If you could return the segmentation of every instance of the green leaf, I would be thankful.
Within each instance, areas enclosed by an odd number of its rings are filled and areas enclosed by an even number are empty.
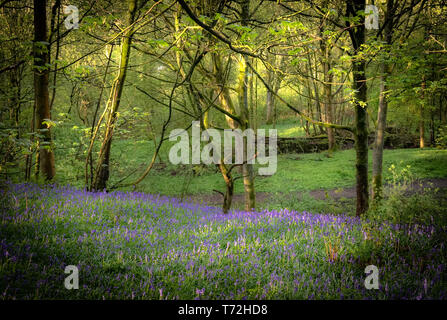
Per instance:
[[[44,119],[44,121],[42,121],[42,125],[43,124],[47,126],[47,128],[52,128],[50,127],[56,126],[56,123],[50,119]]]

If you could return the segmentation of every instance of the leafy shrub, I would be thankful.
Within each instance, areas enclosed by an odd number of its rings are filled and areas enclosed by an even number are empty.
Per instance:
[[[438,134],[436,140],[436,147],[440,149],[447,149],[447,125],[444,125],[439,128]]]
[[[411,166],[407,166],[399,171],[393,163],[389,168],[391,176],[388,180],[390,186],[387,191],[386,198],[372,208],[368,213],[367,217],[372,220],[379,221],[386,221],[397,224],[415,224],[438,225],[445,226],[447,221],[447,207],[441,203],[443,198],[440,194],[439,188],[434,188],[432,184],[425,186],[421,183],[416,181],[411,171]]]

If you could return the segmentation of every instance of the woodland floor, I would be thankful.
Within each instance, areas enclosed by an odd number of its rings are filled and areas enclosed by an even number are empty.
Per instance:
[[[322,201],[330,199],[337,202],[343,202],[344,199],[354,199],[356,195],[356,190],[354,185],[353,187],[330,189],[327,190],[323,189],[314,190],[306,192],[290,192],[287,194],[281,194],[284,196],[299,198],[306,194],[310,195],[313,199]],[[408,193],[413,194],[427,188],[447,190],[447,178],[429,178],[425,179],[421,179],[412,183]],[[210,205],[221,205],[222,201],[222,195],[215,193],[213,194],[199,194],[189,195],[185,197],[195,202],[199,202],[206,203]],[[269,202],[277,196],[277,193],[261,192],[256,192],[256,202],[261,205]],[[235,194],[233,197],[233,206],[240,207],[244,204],[244,194]],[[390,186],[386,185],[385,188]]]

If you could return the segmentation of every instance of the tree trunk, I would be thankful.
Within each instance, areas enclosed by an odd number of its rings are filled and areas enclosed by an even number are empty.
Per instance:
[[[443,108],[443,102],[442,104],[443,99],[441,96],[440,101],[440,120],[441,124],[447,124],[447,106]]]
[[[390,73],[389,66],[382,62],[382,73],[380,87],[380,92],[378,112],[377,127],[375,136],[375,140],[373,154],[373,159],[372,196],[372,200],[376,201],[380,201],[382,197],[382,183],[383,161],[383,151],[387,112],[388,103],[386,95],[388,88],[386,81]]]
[[[234,190],[234,180],[230,172],[225,164],[224,164],[222,160],[221,163],[217,165],[222,175],[225,182],[226,188],[226,190],[224,196],[223,205],[222,209],[225,214],[229,211],[231,207]]]
[[[224,77],[224,72],[222,64],[222,59],[219,53],[212,53],[213,65],[213,70],[215,81],[216,79],[218,89],[216,89],[216,93],[218,96],[219,102],[223,109],[229,113],[235,115],[236,111],[233,104],[228,87],[225,86],[226,80]],[[227,115],[224,115],[227,123],[232,130],[238,127],[238,125],[236,121]]]
[[[254,128],[255,126],[255,117],[254,98],[254,77],[252,73],[250,73],[249,82],[248,82],[250,97],[249,101],[250,121],[251,127]],[[251,65],[253,65],[253,59],[251,59]]]
[[[329,74],[330,68],[330,56],[331,50],[330,46],[326,42],[327,40],[323,38],[323,33],[325,25],[325,21],[321,21],[320,34],[322,38],[320,41],[320,45],[322,57],[323,72],[324,78],[324,96],[325,100],[324,104],[325,114],[325,122],[334,123],[333,107],[332,102],[332,87],[333,75]],[[330,154],[334,150],[336,146],[335,135],[335,130],[332,128],[326,128],[327,132],[328,140],[328,150]]]
[[[437,127],[435,121],[436,111],[436,96],[434,95],[431,97],[432,101],[432,108],[430,108],[430,146],[434,146],[435,144],[436,135]]]
[[[310,82],[308,77],[306,77],[305,80],[304,84],[306,89],[307,89],[307,97],[308,95],[307,104],[307,112],[309,117],[313,119],[314,119],[313,105],[312,103],[313,97],[313,93],[310,86]],[[316,127],[314,123],[312,123],[312,127],[313,129],[314,135],[317,135]],[[307,121],[307,130],[309,136],[310,134],[309,123]],[[306,64],[306,69],[305,71],[307,75],[310,71],[310,70]]]
[[[357,91],[356,95],[355,116],[356,132],[355,136],[356,162],[356,190],[357,196],[356,215],[359,216],[367,211],[369,206],[368,175],[368,130],[367,111],[366,100],[367,96],[366,77],[364,76],[365,66],[364,62],[357,63],[353,70],[356,73],[354,77],[355,87]]]
[[[228,88],[223,84],[225,84],[224,73],[223,73],[221,56],[217,53],[213,53],[212,58],[213,58],[214,70],[213,68],[214,77],[217,82],[217,86],[216,93],[218,96],[219,102],[223,109],[227,112],[231,114],[235,115],[236,113]],[[217,165],[221,173],[225,183],[226,187],[223,204],[222,208],[224,213],[228,213],[231,207],[234,191],[234,179],[231,174],[231,173],[226,164],[224,164],[223,154],[219,165]],[[231,129],[236,129],[238,126],[237,122],[229,116],[225,115],[226,122]],[[204,121],[205,129],[208,129],[208,121]]]
[[[425,130],[424,111],[424,101],[425,97],[426,81],[425,76],[423,76],[421,87],[422,91],[421,98],[420,112],[419,129],[419,134],[420,148],[425,148]]]
[[[274,102],[273,101],[274,97],[272,93],[271,92],[267,90],[266,97],[266,124],[268,124],[269,125],[273,123],[273,106]],[[271,71],[267,70],[267,82],[271,85],[272,85],[274,76],[273,71]]]
[[[124,86],[127,70],[133,33],[133,27],[130,27],[124,34],[122,39],[120,63],[118,75],[113,84],[109,100],[111,101],[110,109],[106,126],[106,130],[101,147],[92,189],[97,190],[102,190],[106,188],[109,175],[109,165],[111,146],[113,134],[117,118],[117,113],[119,106],[122,93]],[[136,11],[136,0],[129,0],[128,7],[127,26],[131,26],[133,24]]]
[[[241,115],[240,116],[242,124],[242,131],[251,128],[249,116],[248,95],[248,84],[247,61],[247,56],[243,55],[241,58],[239,73],[239,103]],[[254,183],[253,164],[246,163],[251,159],[247,159],[247,137],[244,135],[244,162],[242,166],[242,170],[245,196],[245,211],[252,211],[255,207],[255,194]],[[244,0],[241,4],[241,24],[246,25],[249,14],[249,0]]]
[[[325,100],[326,98],[325,106],[326,122],[330,123],[334,123],[334,118],[332,100],[332,89],[331,82],[333,81],[333,77],[331,73],[327,77],[325,73]],[[328,149],[330,152],[334,150],[335,150],[336,146],[335,133],[335,129],[333,128],[327,128],[328,142]],[[330,67],[325,65],[325,69],[328,70],[329,68]]]
[[[384,61],[381,65],[380,91],[378,113],[377,126],[375,136],[375,140],[373,152],[372,191],[372,200],[376,202],[381,200],[382,196],[382,187],[383,181],[382,177],[383,169],[383,150],[385,134],[388,103],[387,93],[388,89],[387,81],[391,71],[391,67],[388,61]],[[393,20],[393,16],[394,0],[387,0],[387,10],[385,18],[386,24],[385,31],[385,42],[389,47],[392,43],[394,21]],[[387,54],[385,59],[389,58]]]
[[[276,120],[277,114],[275,100],[275,95],[279,91],[281,84],[282,80],[282,76],[279,72],[272,70],[274,71],[268,71],[267,76],[267,82],[273,90],[275,94],[269,91],[267,91],[266,98],[266,113],[267,111],[266,119],[266,123],[269,124],[275,123],[276,125]],[[281,56],[277,65],[275,60],[273,64],[281,70],[285,67],[285,59]]]
[[[51,119],[48,85],[49,81],[49,69],[47,65],[48,61],[49,44],[47,37],[46,1],[47,0],[34,0],[34,84],[35,98],[36,126],[37,132],[42,136],[39,140],[38,165],[41,169],[36,172],[41,172],[46,181],[52,180],[55,174],[55,159],[54,157],[50,126],[48,122],[44,122]]]
[[[317,62],[315,57],[314,61],[315,60],[315,74],[313,74],[314,71],[313,71],[311,63],[311,56],[309,52],[308,57],[308,65],[309,71],[312,75],[312,82],[314,90],[315,98],[315,104],[317,117],[318,121],[322,122],[323,120],[321,109],[320,94],[317,81],[316,80],[318,77]],[[318,126],[319,130],[319,134],[323,135],[324,134],[326,133],[324,127],[320,126]],[[316,130],[314,125],[315,135],[316,133],[317,135]]]
[[[273,123],[273,94],[269,91],[267,91],[266,98],[266,113],[267,111],[266,119],[266,124],[270,125],[271,124]]]
[[[356,215],[360,216],[368,210],[369,204],[368,179],[368,128],[367,107],[366,103],[367,99],[366,66],[364,59],[357,57],[353,62],[353,88],[355,92],[355,139],[356,161]],[[359,54],[362,46],[365,42],[365,26],[363,22],[355,27],[352,27],[349,31],[355,54]],[[347,5],[348,13],[354,16],[360,16],[366,5],[365,0],[350,0]]]

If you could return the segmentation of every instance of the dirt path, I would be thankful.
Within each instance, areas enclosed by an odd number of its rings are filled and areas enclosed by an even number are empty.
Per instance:
[[[323,189],[309,191],[310,196],[318,200],[326,200],[326,192],[333,200],[338,200],[342,198],[355,198],[356,194],[355,186],[351,187],[327,190]],[[412,192],[415,192],[427,187],[439,188],[442,189],[447,188],[447,178],[432,178],[428,179],[423,179],[412,184]],[[222,201],[222,195],[215,193],[213,194],[200,194],[187,196],[186,198],[194,202],[199,202],[206,203],[210,205],[221,205]],[[268,192],[256,192],[256,199],[257,203],[265,203],[272,199],[275,195]],[[235,194],[233,197],[233,205],[238,204],[243,204],[244,200],[244,194]],[[300,196],[304,192],[293,192],[296,196]]]

